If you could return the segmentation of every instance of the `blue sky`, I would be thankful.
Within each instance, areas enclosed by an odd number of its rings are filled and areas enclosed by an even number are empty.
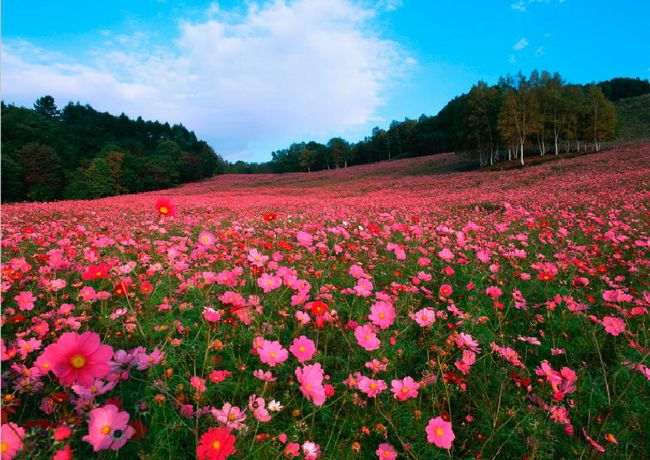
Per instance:
[[[263,161],[269,159],[271,151],[288,146],[292,141],[309,140],[325,141],[338,134],[354,142],[369,134],[374,126],[387,126],[391,120],[437,113],[449,99],[468,90],[479,78],[493,84],[500,75],[537,68],[560,72],[566,80],[580,84],[620,76],[650,78],[650,1],[524,0],[497,1],[321,0],[223,2],[154,0],[58,1],[6,0],[2,2],[2,99],[29,107],[42,94],[52,94],[60,106],[70,100],[88,103],[100,110],[184,124],[229,160]]]

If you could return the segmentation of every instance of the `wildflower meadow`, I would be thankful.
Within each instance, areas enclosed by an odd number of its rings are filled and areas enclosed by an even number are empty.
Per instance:
[[[437,168],[455,160],[448,154],[307,174],[223,176],[169,190],[95,200],[5,205],[2,218],[2,459],[181,459],[322,459],[613,458],[650,458],[649,213],[650,144],[640,144],[521,169],[438,173]]]

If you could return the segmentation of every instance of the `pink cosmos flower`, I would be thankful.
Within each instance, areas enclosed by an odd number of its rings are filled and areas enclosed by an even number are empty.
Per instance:
[[[257,378],[263,381],[273,381],[277,380],[277,376],[276,378],[270,371],[263,371],[262,369],[258,369],[253,372],[253,375]]]
[[[464,375],[468,374],[472,365],[475,363],[476,353],[470,350],[464,350],[463,353],[462,359],[455,362],[456,368]]]
[[[614,336],[616,336],[625,331],[626,324],[623,320],[617,317],[605,316],[603,319],[602,323],[605,329],[605,331]]]
[[[30,338],[29,340],[25,340],[21,339],[17,340],[16,344],[22,360],[26,359],[27,355],[41,348],[41,340]]]
[[[460,348],[468,348],[476,352],[480,352],[480,348],[478,348],[479,343],[475,340],[474,340],[470,334],[461,333],[455,338],[456,345]]]
[[[151,366],[160,364],[165,358],[165,353],[156,348],[149,354],[145,353],[139,353],[136,355],[137,367],[138,370],[145,370],[151,367]]]
[[[113,350],[111,346],[101,344],[99,335],[93,332],[87,332],[80,334],[69,332],[61,335],[57,342],[46,347],[41,357],[42,361],[48,363],[53,373],[58,377],[61,384],[66,385],[79,384],[83,386],[90,386],[95,380],[105,377],[110,371],[109,362],[113,355]]]
[[[31,292],[27,291],[21,291],[19,295],[15,296],[14,299],[18,306],[21,311],[31,311],[34,307],[34,303],[37,299]]]
[[[365,376],[361,376],[358,381],[357,388],[371,398],[374,398],[388,388],[386,384],[383,380],[375,380]]]
[[[395,310],[392,304],[385,302],[380,301],[372,305],[371,309],[371,313],[368,318],[376,325],[380,327],[383,330],[388,329],[394,322],[396,315]]]
[[[310,441],[305,441],[302,445],[302,450],[306,460],[314,460],[318,459],[321,455],[321,450],[319,445],[314,442]]]
[[[418,391],[420,387],[419,383],[409,376],[408,376],[401,380],[391,380],[391,390],[394,394],[394,398],[401,401],[404,401],[410,398],[416,398],[418,395]]]
[[[259,357],[262,362],[269,365],[273,368],[277,363],[281,363],[287,360],[289,355],[288,351],[277,341],[270,341],[264,340],[261,347],[258,350]]]
[[[316,347],[314,342],[305,336],[303,335],[293,340],[293,344],[289,347],[289,351],[302,363],[311,359],[316,351]]]
[[[518,336],[517,339],[521,341],[526,342],[532,345],[537,345],[537,346],[541,345],[541,342],[535,337],[526,337]]]
[[[313,242],[313,237],[312,235],[308,233],[303,231],[299,231],[296,236],[297,237],[297,241],[302,245],[307,246],[312,246]]]
[[[489,297],[493,298],[497,298],[501,296],[502,295],[502,291],[499,287],[495,286],[491,286],[486,289],[486,295]]]
[[[210,307],[205,307],[202,314],[205,320],[212,323],[218,322],[221,318],[221,313],[218,311]]]
[[[378,359],[373,359],[372,361],[365,363],[365,367],[371,370],[373,374],[375,374],[381,371],[385,371],[387,369],[387,365],[383,362],[376,360]]]
[[[247,406],[249,410],[253,415],[255,419],[263,423],[265,423],[271,420],[271,417],[266,407],[265,399],[254,394],[249,396],[248,406]]]
[[[322,384],[324,376],[320,362],[312,365],[306,365],[295,369],[295,374],[300,385],[299,389],[307,399],[313,402],[316,406],[320,406],[324,403],[326,398],[325,394],[325,390]]]
[[[372,282],[365,278],[359,278],[355,287],[354,286],[354,290],[356,294],[362,297],[368,297],[372,294],[372,290],[374,289]]]
[[[282,278],[276,276],[272,276],[266,273],[263,273],[257,282],[258,286],[262,289],[264,293],[268,293],[282,286]]]
[[[438,257],[448,262],[454,259],[454,255],[452,251],[447,248],[445,248],[438,252]]]
[[[300,444],[292,442],[289,442],[285,447],[283,455],[287,458],[291,458],[300,456]]]
[[[202,246],[209,247],[214,245],[216,241],[216,237],[210,232],[206,231],[202,231],[199,235],[198,237],[198,241]]]
[[[366,275],[364,270],[361,266],[357,265],[351,265],[349,270],[349,274],[355,278],[357,279],[365,277]]]
[[[435,323],[436,319],[436,314],[435,310],[431,308],[426,307],[419,310],[413,315],[416,322],[419,326],[423,327],[427,327]]]
[[[195,388],[196,391],[200,393],[205,392],[207,389],[206,384],[206,380],[202,378],[197,376],[194,376],[190,378],[190,385]]]
[[[242,411],[239,407],[231,405],[230,403],[225,403],[220,410],[214,408],[210,411],[217,421],[226,425],[226,427],[234,430],[238,430],[246,426],[244,423],[247,417],[244,411]]]
[[[394,447],[387,443],[381,443],[375,452],[379,460],[395,460],[397,457],[397,453]]]
[[[455,435],[452,430],[452,424],[442,419],[443,418],[439,416],[433,419],[430,419],[426,428],[427,437],[427,441],[434,444],[438,447],[448,449],[450,449],[453,441],[455,439]]]
[[[0,443],[2,460],[8,459],[9,460],[14,458],[23,445],[23,440],[25,436],[25,430],[17,424],[11,422],[9,423],[2,424],[1,429]]]
[[[128,425],[129,415],[126,411],[120,411],[115,405],[107,404],[108,405],[92,410],[88,421],[89,429],[89,434],[81,438],[93,446],[94,452],[109,449],[116,451],[120,449],[134,434],[134,429]]]
[[[367,351],[371,351],[375,350],[379,348],[381,343],[377,336],[373,331],[370,325],[366,324],[366,325],[356,327],[354,334],[357,341],[359,345]]]
[[[249,252],[249,254],[247,258],[251,263],[254,266],[259,267],[263,267],[265,263],[269,260],[269,257],[264,255],[258,251],[259,250],[253,248]]]
[[[94,288],[90,286],[85,286],[79,291],[79,295],[84,302],[93,302],[98,299],[97,298],[97,294]]]

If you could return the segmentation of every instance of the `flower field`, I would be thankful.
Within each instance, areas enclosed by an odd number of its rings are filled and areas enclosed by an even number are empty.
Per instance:
[[[136,458],[275,459],[596,458],[650,458],[649,213],[650,143],[509,171],[438,172],[455,160],[449,154],[308,174],[224,176],[170,190],[96,200],[2,206],[2,459]]]

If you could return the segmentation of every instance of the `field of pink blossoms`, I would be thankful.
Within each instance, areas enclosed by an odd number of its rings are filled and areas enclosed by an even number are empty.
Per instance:
[[[649,263],[650,143],[517,170],[435,173],[454,161],[452,154],[309,174],[225,176],[163,192],[90,201],[7,205],[2,212],[2,459],[139,458],[266,459],[605,458],[650,458]]]

